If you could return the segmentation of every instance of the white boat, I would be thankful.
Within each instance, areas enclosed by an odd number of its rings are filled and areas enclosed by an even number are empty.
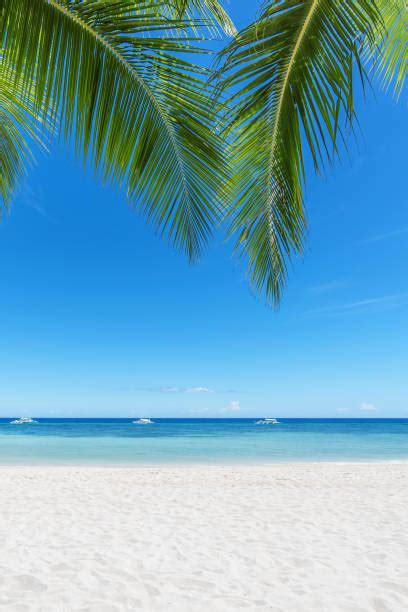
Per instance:
[[[36,421],[29,417],[21,417],[18,419],[14,420],[9,423],[12,424],[35,424],[39,422],[37,421]]]
[[[279,424],[279,421],[275,418],[266,418],[256,421],[256,424],[269,425],[274,425]]]
[[[132,422],[134,424],[144,424],[142,425],[151,424],[155,423],[149,418],[139,418],[139,419]]]

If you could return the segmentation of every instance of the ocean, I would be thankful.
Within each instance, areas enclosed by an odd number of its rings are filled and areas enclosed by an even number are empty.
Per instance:
[[[408,419],[279,419],[278,425],[259,425],[256,418],[236,419],[177,419],[151,418],[155,422],[150,425],[133,424],[131,419],[61,419],[39,418],[37,424],[12,425],[9,419],[0,419],[0,465],[16,465],[51,464],[55,465],[78,464],[117,465],[178,463],[233,464],[261,464],[270,462],[307,461],[363,461],[408,459]]]

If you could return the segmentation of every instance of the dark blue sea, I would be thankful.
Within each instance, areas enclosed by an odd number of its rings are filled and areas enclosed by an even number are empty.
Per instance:
[[[129,465],[133,464],[194,463],[219,464],[322,461],[364,461],[408,459],[408,419],[280,419],[278,425],[259,425],[256,418],[236,419],[176,419],[152,418],[154,424],[142,425],[132,423],[132,419],[62,419],[38,418],[38,423],[21,425],[9,424],[14,417],[0,419],[0,465],[11,464],[114,464]]]

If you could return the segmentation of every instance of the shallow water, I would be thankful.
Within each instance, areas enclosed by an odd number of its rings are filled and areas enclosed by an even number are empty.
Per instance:
[[[257,419],[155,419],[153,425],[132,425],[132,419],[40,419],[38,424],[10,425],[10,419],[0,419],[0,464],[107,464],[206,463],[213,464],[262,463],[283,461],[355,461],[408,459],[408,419],[279,419],[279,425],[264,426],[255,424]]]

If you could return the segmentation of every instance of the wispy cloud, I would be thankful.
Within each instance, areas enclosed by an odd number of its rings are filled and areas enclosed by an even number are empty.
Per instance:
[[[185,392],[188,393],[214,393],[214,390],[210,389],[211,388],[200,386],[196,386],[198,387],[193,387],[185,389]]]
[[[359,412],[368,413],[373,413],[378,411],[377,407],[372,403],[368,402],[363,402],[358,406],[358,410]],[[344,407],[336,409],[336,413],[340,415],[347,415],[351,413],[356,413],[356,408],[351,409],[350,407]]]
[[[404,227],[395,230],[380,234],[362,240],[357,243],[359,245],[364,245],[378,242],[403,235],[408,234],[408,227]]]
[[[362,402],[359,407],[360,411],[365,412],[376,412],[377,410],[376,406],[374,404],[365,402]]]
[[[408,294],[405,293],[401,294],[395,294],[370,298],[321,308],[311,310],[306,314],[313,315],[323,314],[334,315],[338,315],[361,311],[374,308],[378,306],[382,306],[388,308],[396,308],[408,304]]]
[[[184,393],[214,393],[215,391],[205,386],[185,387],[173,385],[169,385],[167,386],[150,387],[144,388],[140,388],[140,390],[152,392],[169,394]]]
[[[314,286],[310,287],[310,292],[316,294],[320,294],[329,293],[341,289],[345,288],[349,285],[345,281],[341,280],[333,280]]]
[[[231,395],[241,393],[248,393],[248,391],[231,387],[229,388],[212,388],[205,385],[198,385],[189,387],[185,386],[168,384],[169,385],[145,386],[141,386],[125,385],[115,388],[115,391],[122,391],[145,392],[151,393],[172,394],[215,394],[219,395],[226,394]]]
[[[164,387],[153,388],[149,388],[149,391],[155,392],[157,391],[161,393],[179,393],[183,392],[183,389],[179,387],[175,386],[162,386]]]
[[[241,409],[239,400],[231,400],[228,405],[221,409],[220,412],[223,413],[230,413],[239,412]]]
[[[17,195],[25,205],[32,209],[40,215],[47,218],[47,213],[44,207],[44,198],[40,188],[36,187],[35,190],[29,183],[25,181],[20,187]]]

